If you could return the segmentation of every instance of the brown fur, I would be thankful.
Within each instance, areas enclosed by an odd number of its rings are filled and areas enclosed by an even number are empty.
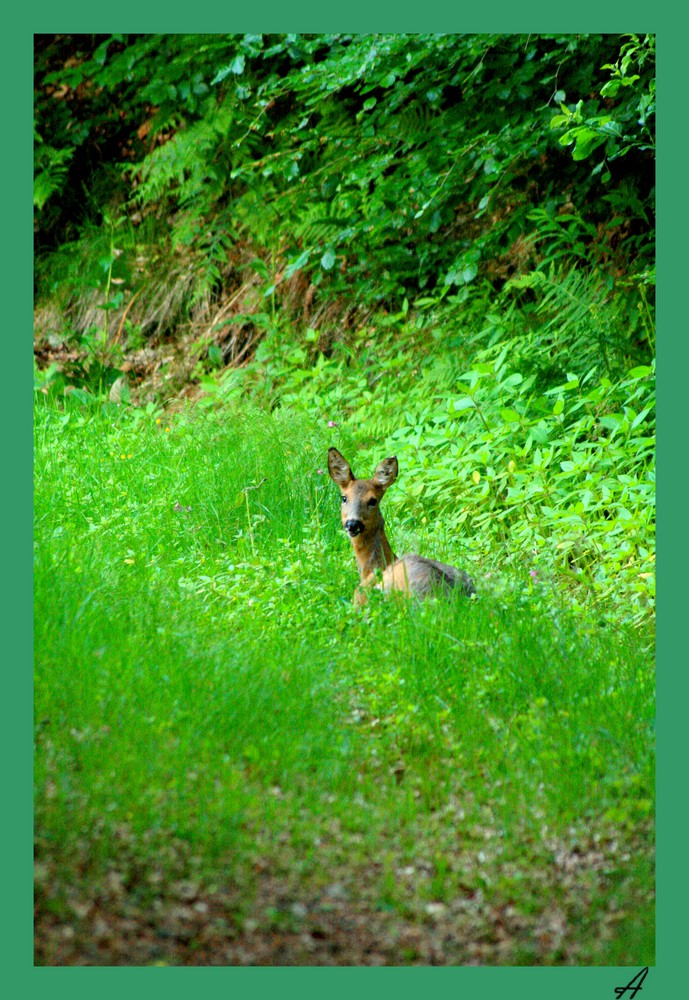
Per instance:
[[[340,489],[342,500],[342,523],[352,542],[360,577],[360,585],[354,593],[354,603],[366,604],[365,588],[372,586],[385,591],[398,591],[423,598],[458,587],[467,595],[475,593],[473,582],[463,571],[435,560],[415,555],[407,555],[398,559],[392,551],[384,529],[384,523],[379,504],[388,487],[394,482],[398,474],[397,457],[388,458],[379,464],[370,480],[356,479],[348,463],[336,448],[330,448],[328,454],[328,468],[330,476]],[[383,575],[376,581],[376,571]]]

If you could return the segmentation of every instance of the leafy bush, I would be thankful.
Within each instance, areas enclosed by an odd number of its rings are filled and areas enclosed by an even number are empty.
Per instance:
[[[632,258],[649,261],[649,235],[653,226],[653,39],[599,35],[320,35],[43,36],[37,63],[37,128],[50,144],[37,154],[48,160],[37,189],[39,249],[108,212],[124,213],[136,228],[153,216],[172,225],[162,239],[188,258],[194,273],[191,301],[212,291],[247,260],[236,253],[238,242],[249,244],[268,270],[263,291],[269,296],[301,271],[326,299],[354,293],[357,301],[389,303],[423,290],[462,289],[484,275],[497,287],[526,264],[525,234],[538,233],[539,254],[551,236],[533,209],[554,217],[572,204],[596,227],[598,252],[608,272],[627,272]],[[92,197],[76,206],[72,193],[60,207],[51,193],[78,189],[86,183]],[[584,158],[605,141],[605,156],[591,172]],[[561,142],[576,144],[573,160],[564,150],[551,126],[569,126]],[[142,246],[131,252],[129,292],[136,290],[134,260]],[[606,114],[595,100],[578,96],[599,89]]]
[[[396,330],[395,351],[381,349],[381,336],[361,344],[358,352],[339,351],[330,361],[321,355],[310,365],[305,348],[263,342],[255,363],[240,374],[232,372],[206,383],[209,403],[248,394],[269,404],[299,409],[332,428],[333,440],[341,440],[361,476],[385,455],[397,454],[402,468],[401,480],[386,500],[404,549],[419,544],[449,553],[499,577],[504,566],[519,567],[533,581],[555,581],[572,587],[573,599],[587,601],[586,593],[617,616],[642,624],[653,614],[654,580],[655,413],[654,364],[620,367],[612,379],[601,360],[577,354],[576,338],[571,353],[554,354],[549,340],[541,332],[496,342],[475,352],[468,363],[451,351],[453,340],[442,327],[434,329],[420,350],[418,324],[410,323],[402,339]],[[491,334],[492,322],[476,338]]]

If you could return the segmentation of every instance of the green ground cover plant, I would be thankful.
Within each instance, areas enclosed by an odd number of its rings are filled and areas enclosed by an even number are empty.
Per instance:
[[[226,964],[633,963],[652,962],[653,661],[651,633],[579,611],[524,567],[505,570],[498,586],[485,579],[471,546],[445,536],[443,556],[470,569],[479,586],[479,599],[415,603],[373,600],[364,614],[349,603],[355,574],[348,542],[341,536],[335,491],[322,472],[326,447],[340,431],[287,405],[269,413],[228,403],[170,417],[154,406],[139,410],[67,398],[59,405],[39,392],[36,419],[36,812],[39,963]]]
[[[450,299],[435,313],[419,308],[361,328],[356,345],[336,344],[327,359],[308,336],[266,335],[251,365],[203,378],[204,406],[255,398],[267,407],[287,405],[315,420],[329,421],[372,470],[383,455],[396,454],[406,474],[387,500],[404,541],[418,540],[431,551],[442,545],[458,546],[487,572],[499,574],[504,566],[517,567],[570,591],[571,598],[625,621],[641,624],[653,619],[655,590],[655,363],[637,365],[621,346],[616,360],[607,359],[575,321],[569,329],[557,302],[558,326],[544,309],[545,321],[532,331],[528,310],[492,306],[480,298],[475,302]],[[614,349],[618,306],[601,305],[597,322],[605,326],[609,349]],[[581,297],[589,304],[594,297],[588,286]]]

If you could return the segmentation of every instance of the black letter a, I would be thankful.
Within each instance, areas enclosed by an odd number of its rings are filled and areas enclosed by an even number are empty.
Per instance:
[[[632,998],[635,998],[637,991],[641,990],[644,981],[648,972],[648,966],[639,972],[630,982],[627,986],[615,988],[615,992],[618,998],[621,998],[627,991],[631,992]],[[637,985],[636,980],[640,980]]]

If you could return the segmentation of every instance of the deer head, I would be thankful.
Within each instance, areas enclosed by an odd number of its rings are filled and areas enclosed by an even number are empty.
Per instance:
[[[337,449],[330,448],[328,454],[328,469],[331,478],[340,489],[342,502],[341,513],[343,527],[351,539],[360,537],[364,539],[374,535],[382,529],[383,519],[379,509],[379,504],[388,487],[394,482],[398,474],[398,463],[396,457],[387,458],[378,465],[371,479],[356,479],[349,464]]]

